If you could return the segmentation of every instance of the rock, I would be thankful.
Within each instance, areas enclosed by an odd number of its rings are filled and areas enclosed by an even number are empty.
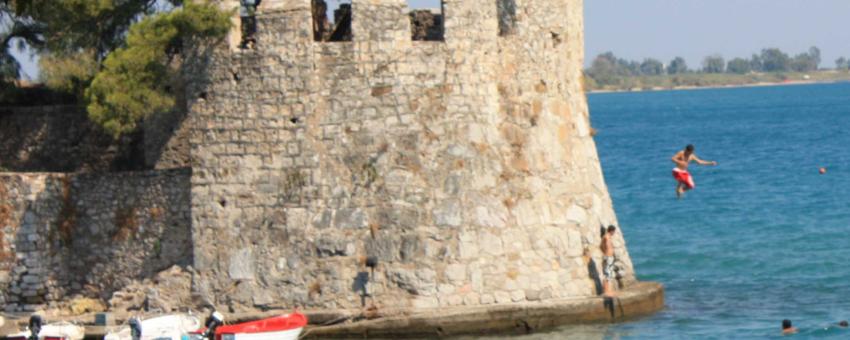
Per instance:
[[[72,315],[81,315],[87,313],[93,313],[102,312],[106,310],[105,304],[100,300],[89,298],[82,297],[78,297],[69,301],[69,308]]]

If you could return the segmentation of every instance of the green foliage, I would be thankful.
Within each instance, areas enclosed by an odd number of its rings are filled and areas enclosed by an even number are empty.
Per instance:
[[[115,136],[134,130],[138,121],[153,114],[171,109],[174,104],[174,95],[170,85],[176,80],[173,75],[178,74],[174,60],[175,56],[190,47],[224,37],[230,28],[230,20],[227,14],[220,11],[212,4],[196,4],[189,2],[184,8],[147,17],[130,28],[126,41],[126,45],[109,54],[103,64],[103,69],[97,74],[85,93],[87,108],[90,118]]]
[[[848,69],[848,65],[850,65],[850,63],[848,63],[848,59],[844,57],[840,57],[835,61],[837,70],[844,70]]]
[[[43,31],[47,48],[53,52],[71,53],[81,49],[94,51],[96,56],[100,59],[123,44],[127,32],[130,26],[143,17],[152,14],[156,11],[158,3],[163,3],[167,1],[147,0],[10,0],[18,17],[27,17],[44,24]],[[169,0],[170,5],[180,5],[183,0]]]
[[[648,58],[641,63],[640,68],[641,74],[646,75],[660,75],[664,73],[664,67],[663,63],[656,59]]]
[[[770,48],[762,50],[760,58],[762,63],[762,71],[769,72],[781,72],[790,70],[791,61],[790,57],[779,49],[775,48]]]
[[[725,70],[725,61],[723,57],[719,55],[713,55],[705,58],[703,62],[703,71],[706,73],[723,73]]]
[[[47,53],[41,56],[39,63],[42,79],[49,88],[64,93],[81,95],[93,78],[97,71],[98,67],[93,51],[79,51],[74,53],[66,54]]]
[[[749,60],[741,58],[734,58],[728,62],[727,68],[727,72],[732,73],[741,74],[745,74],[751,72],[751,63]]]
[[[681,57],[675,57],[670,63],[667,68],[668,74],[680,74],[688,72],[688,68],[685,59]]]

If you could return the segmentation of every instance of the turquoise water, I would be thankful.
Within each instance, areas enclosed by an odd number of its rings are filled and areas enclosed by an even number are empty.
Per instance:
[[[605,176],[639,279],[665,283],[667,308],[659,314],[626,324],[568,327],[532,338],[690,339],[695,338],[741,339],[779,337],[781,319],[789,318],[802,330],[795,338],[825,338],[850,339],[850,331],[829,326],[850,317],[850,134],[850,84],[840,84],[632,93],[590,94],[589,99],[593,126],[598,130],[596,140]],[[697,187],[682,200],[675,199],[671,155],[691,142],[700,158],[719,161],[719,167],[691,167]],[[818,175],[818,167],[828,168],[826,175]]]

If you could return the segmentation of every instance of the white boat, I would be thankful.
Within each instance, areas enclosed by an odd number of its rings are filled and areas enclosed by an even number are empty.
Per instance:
[[[8,340],[27,340],[31,339],[32,329],[39,329],[36,339],[41,340],[83,340],[85,333],[85,328],[75,324],[64,322],[51,323],[43,326],[33,327],[33,319],[30,320],[30,329],[14,334],[10,335],[5,338]]]
[[[196,316],[184,314],[173,314],[142,320],[141,322],[135,321],[130,321],[131,325],[135,324],[139,326],[137,331],[141,333],[139,339],[144,340],[181,340],[187,335],[201,327],[201,322]],[[129,325],[115,332],[108,333],[103,340],[133,340],[133,328]]]

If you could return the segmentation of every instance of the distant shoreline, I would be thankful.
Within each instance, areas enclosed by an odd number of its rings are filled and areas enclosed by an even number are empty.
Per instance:
[[[746,84],[713,85],[703,86],[685,86],[663,87],[624,89],[590,90],[585,92],[588,94],[616,93],[641,92],[675,91],[688,90],[721,89],[734,88],[761,87],[783,86],[821,84],[827,84],[847,82],[849,80],[791,80],[793,81],[773,82],[761,82]]]

